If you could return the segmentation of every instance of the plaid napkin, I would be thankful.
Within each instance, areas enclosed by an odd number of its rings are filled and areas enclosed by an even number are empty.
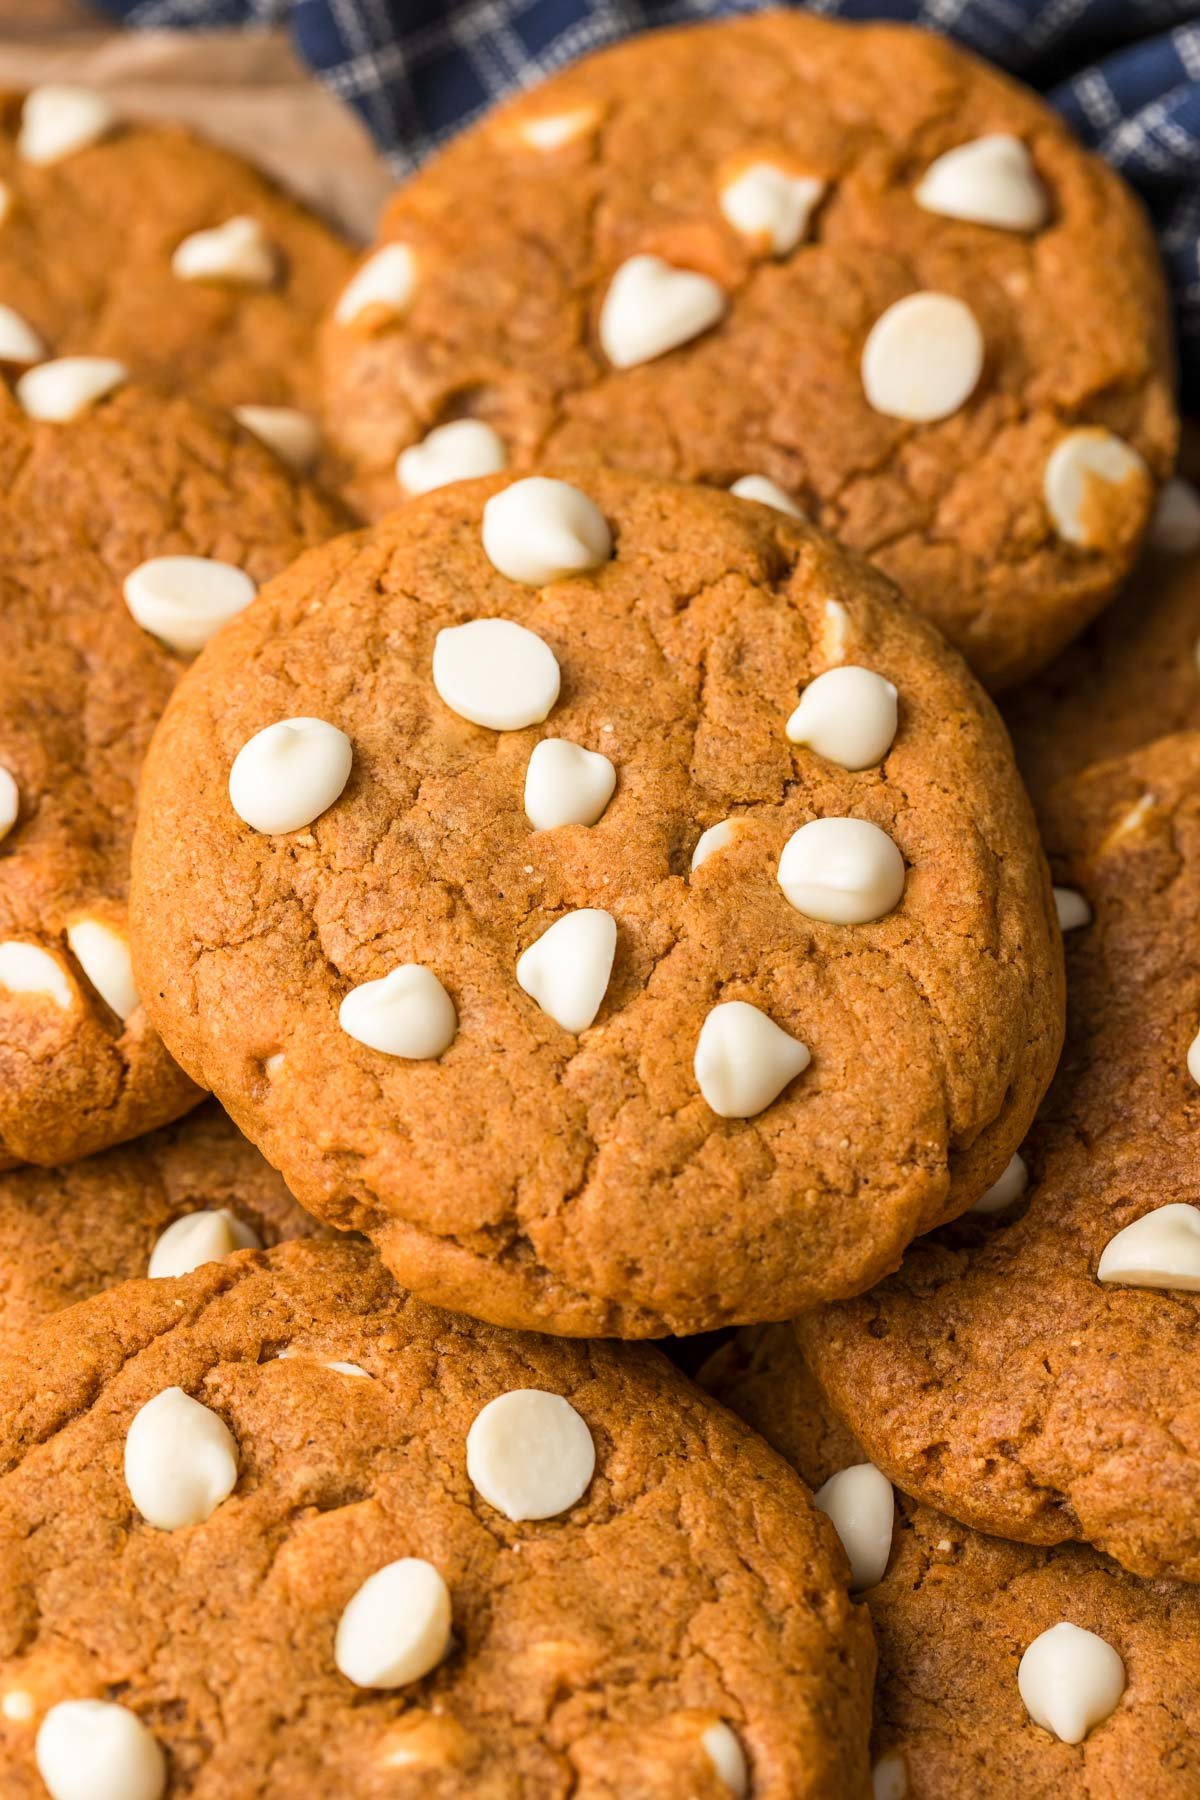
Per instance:
[[[135,26],[189,28],[289,25],[300,53],[340,96],[356,107],[399,174],[413,169],[433,147],[502,97],[602,45],[648,27],[757,9],[753,0],[100,0],[106,8]],[[948,35],[1043,91],[1079,134],[1138,188],[1152,213],[1173,286],[1186,393],[1200,405],[1200,0],[815,0],[813,11],[850,18],[885,18],[907,21]]]

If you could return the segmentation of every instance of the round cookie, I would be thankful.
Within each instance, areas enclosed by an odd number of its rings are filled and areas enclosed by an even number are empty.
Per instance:
[[[0,1294],[0,1352],[11,1352],[27,1329],[52,1312],[123,1282],[145,1276],[165,1232],[184,1219],[213,1227],[203,1235],[204,1255],[221,1252],[220,1238],[235,1242],[248,1231],[261,1246],[295,1236],[322,1235],[321,1227],[298,1207],[280,1178],[212,1102],[173,1125],[129,1143],[51,1171],[26,1166],[0,1175],[0,1262],[5,1276]],[[190,1256],[201,1256],[196,1236],[183,1243],[175,1232],[162,1267],[179,1269]]]
[[[848,1603],[838,1542],[797,1478],[768,1448],[648,1350],[511,1336],[427,1309],[398,1291],[367,1249],[296,1243],[208,1266],[175,1283],[133,1282],[45,1322],[0,1375],[4,1471],[0,1488],[0,1772],[10,1800],[42,1795],[33,1756],[49,1710],[73,1699],[112,1698],[131,1711],[166,1754],[166,1792],[213,1800],[354,1800],[414,1784],[437,1796],[573,1795],[582,1800],[821,1796],[864,1789],[873,1654],[867,1617]],[[194,1523],[154,1528],[145,1517],[186,1506],[151,1407],[170,1388],[187,1395],[173,1469],[185,1477],[204,1432],[229,1471],[189,1507]],[[369,1579],[405,1558],[433,1566],[384,1578],[407,1586],[407,1609],[352,1602]],[[505,1440],[488,1422],[503,1407]]]
[[[48,358],[80,353],[119,359],[138,372],[221,406],[287,406],[317,413],[315,339],[319,321],[350,270],[350,250],[330,228],[240,158],[175,126],[122,124],[100,95],[52,89],[0,99],[0,298],[36,336]],[[10,338],[7,316],[0,322],[0,359],[21,346]],[[78,144],[43,162],[59,143]],[[78,121],[74,137],[64,134],[72,116]]]
[[[343,524],[343,516],[224,416],[187,401],[124,385],[60,424],[30,420],[6,391],[0,392],[0,606],[5,626],[0,692],[0,1160],[59,1164],[129,1138],[179,1115],[199,1098],[193,1086],[170,1061],[138,1001],[125,935],[125,904],[136,785],[146,744],[166,697],[189,659],[137,623],[123,589],[129,577],[149,559],[187,555],[232,565],[223,572],[201,564],[200,587],[243,605],[258,583]],[[169,583],[144,582],[131,603],[173,641],[213,627],[199,590],[170,601]]]
[[[1138,1580],[1086,1545],[1035,1547],[984,1536],[898,1493],[887,1571],[862,1594],[874,1628],[879,1656],[872,1737],[875,1791],[880,1800],[954,1800],[981,1793],[1045,1800],[1076,1792],[1095,1800],[1123,1800],[1136,1793],[1186,1800],[1200,1789],[1200,1593],[1183,1583]],[[700,1377],[708,1390],[761,1433],[815,1489],[866,1458],[825,1404],[787,1325],[744,1331],[711,1359]],[[1018,1685],[1018,1667],[1028,1646],[1064,1622],[1099,1636],[1120,1658],[1125,1685],[1115,1705],[1076,1743],[1069,1743],[1029,1716]],[[1064,1711],[1086,1694],[1067,1679],[1058,1696]]]
[[[1029,1192],[1011,1182],[1008,1209],[985,1212],[910,1250],[897,1274],[868,1296],[797,1322],[802,1344],[832,1403],[873,1459],[908,1492],[985,1531],[1040,1544],[1086,1539],[1138,1574],[1200,1581],[1200,1382],[1194,1350],[1200,1315],[1200,1214],[1193,1204],[1200,1134],[1199,981],[1190,948],[1200,920],[1200,735],[1185,733],[1063,783],[1045,804],[1045,837],[1057,878],[1084,898],[1089,919],[1068,932],[1068,1040],[1064,1060],[1024,1154]]]
[[[452,420],[475,419],[474,435],[404,465],[417,485],[458,473],[592,460],[725,487],[751,476],[880,565],[997,689],[1044,665],[1108,599],[1130,566],[1177,439],[1165,297],[1156,248],[1137,202],[1114,173],[1082,149],[1040,100],[939,38],[901,27],[837,24],[794,9],[647,36],[585,59],[463,134],[393,198],[376,249],[340,296],[324,334],[325,395],[330,428],[358,475],[351,491],[369,513],[396,503],[396,455]]]
[[[319,1218],[370,1234],[400,1281],[426,1299],[492,1320],[579,1335],[656,1336],[792,1312],[878,1279],[914,1234],[963,1209],[996,1178],[1029,1124],[1060,1047],[1061,949],[1040,848],[1002,727],[960,662],[875,573],[805,525],[722,494],[593,469],[581,488],[556,477],[455,484],[299,562],[206,650],[169,707],[145,767],[135,852],[133,927],[142,990],[173,1055],[220,1100]]]

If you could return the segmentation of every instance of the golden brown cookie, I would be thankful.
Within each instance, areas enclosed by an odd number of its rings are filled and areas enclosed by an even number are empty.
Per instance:
[[[137,999],[125,936],[125,905],[135,792],[142,756],[164,701],[188,660],[140,625],[130,609],[178,642],[212,628],[223,604],[239,604],[302,549],[339,529],[343,516],[226,417],[184,400],[125,385],[63,423],[32,422],[6,392],[0,395],[0,611],[4,624],[0,695],[0,1160],[59,1164],[139,1134],[184,1112],[199,1096],[169,1059]],[[131,603],[123,590],[135,569],[161,557],[202,557],[192,590],[178,587],[179,566],[143,579]]]
[[[159,1783],[104,1791],[231,1800],[369,1800],[405,1790],[446,1797],[568,1796],[581,1800],[719,1800],[730,1793],[774,1800],[864,1793],[873,1653],[866,1614],[848,1603],[838,1541],[795,1475],[763,1443],[648,1350],[510,1335],[425,1308],[397,1290],[369,1250],[296,1242],[205,1267],[176,1282],[133,1282],[45,1322],[0,1374],[0,1780],[7,1800],[43,1795],[34,1759],[76,1772],[90,1747],[124,1772],[159,1768]],[[89,1698],[118,1703],[132,1718],[93,1715],[53,1710]]]
[[[1200,1594],[1180,1582],[1140,1581],[1085,1545],[1034,1547],[984,1536],[897,1492],[890,1554],[882,1578],[863,1593],[878,1645],[872,1750],[877,1800],[958,1800],[977,1795],[1042,1800],[1084,1793],[1092,1800],[1125,1800],[1136,1794],[1190,1800],[1200,1789]],[[762,1434],[815,1489],[864,1462],[863,1451],[827,1407],[801,1356],[792,1330],[783,1325],[746,1330],[711,1359],[700,1377],[708,1390]],[[1059,1679],[1053,1720],[1072,1733],[1090,1715],[1095,1720],[1080,1743],[1071,1743],[1030,1716],[1017,1681],[1025,1651],[1047,1632],[1057,1632],[1025,1667],[1034,1699],[1050,1690],[1036,1676],[1037,1655],[1081,1644],[1058,1628],[1065,1624],[1095,1635],[1120,1658],[1121,1676],[1079,1713],[1094,1690],[1086,1680]],[[1094,1644],[1086,1646],[1090,1663],[1102,1671],[1107,1660]],[[1097,1718],[1119,1680],[1124,1687],[1112,1708]]]
[[[149,1272],[169,1274],[252,1243],[272,1245],[284,1238],[323,1234],[321,1227],[294,1202],[282,1180],[212,1102],[173,1125],[137,1140],[55,1170],[20,1168],[0,1175],[0,1351],[9,1352],[28,1328],[53,1311]]]
[[[1127,573],[1177,441],[1171,358],[1158,253],[1135,198],[1038,99],[943,40],[902,27],[848,25],[785,11],[638,38],[583,61],[466,132],[398,193],[384,217],[378,248],[340,297],[323,340],[329,426],[359,473],[352,492],[369,512],[395,504],[397,454],[448,422],[471,418],[492,431],[423,447],[409,473],[418,486],[451,473],[594,459],[716,486],[764,476],[813,519],[880,565],[996,688],[1032,673],[1078,632]]]
[[[1200,1211],[1194,1206],[1200,1130],[1200,1056],[1192,1046],[1200,1025],[1200,977],[1191,948],[1200,924],[1200,734],[1172,737],[1061,785],[1045,804],[1045,835],[1056,877],[1085,900],[1088,921],[1068,931],[1068,1041],[1064,1061],[1027,1146],[1028,1194],[1012,1181],[1010,1208],[974,1217],[909,1251],[898,1273],[868,1296],[799,1322],[800,1339],[830,1399],[873,1459],[907,1491],[982,1530],[1041,1544],[1088,1539],[1138,1574],[1200,1581],[1200,1389],[1195,1344],[1200,1315]]]
[[[1040,849],[996,714],[957,658],[875,572],[805,525],[722,494],[593,469],[576,485],[556,477],[455,484],[299,562],[200,657],[165,718],[148,761],[139,814],[133,919],[142,990],[173,1055],[218,1096],[312,1212],[370,1235],[399,1279],[429,1300],[493,1320],[575,1334],[654,1335],[791,1312],[878,1279],[914,1234],[963,1209],[995,1179],[1026,1130],[1059,1051],[1061,950]]]
[[[81,353],[115,358],[165,384],[224,406],[292,406],[316,413],[314,347],[317,324],[350,270],[350,250],[329,227],[240,158],[175,126],[122,124],[99,95],[89,135],[86,91],[50,89],[0,98],[0,298],[36,336],[46,357]],[[0,358],[9,359],[8,319],[0,331]]]

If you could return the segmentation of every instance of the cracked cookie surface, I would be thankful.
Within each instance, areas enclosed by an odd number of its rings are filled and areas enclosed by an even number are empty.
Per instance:
[[[148,557],[187,554],[227,560],[259,583],[344,524],[343,515],[222,415],[185,400],[128,385],[65,424],[31,422],[7,394],[0,396],[0,603],[6,628],[0,678],[0,763],[15,796],[16,818],[0,841],[0,946],[0,998],[0,1162],[63,1163],[138,1134],[185,1112],[200,1096],[168,1057],[139,1004],[120,1015],[90,980],[67,939],[82,919],[103,932],[101,963],[121,960],[136,785],[151,730],[186,661],[136,624],[122,595],[123,579]]]
[[[1116,1800],[1140,1793],[1186,1800],[1200,1788],[1200,1592],[1177,1581],[1141,1581],[1086,1545],[1037,1547],[985,1536],[897,1492],[892,1551],[884,1578],[861,1596],[874,1628],[879,1657],[872,1738],[877,1794],[916,1800],[960,1800],[967,1794],[1019,1795],[1044,1800],[1066,1793]],[[830,1410],[804,1362],[792,1331],[785,1325],[746,1330],[711,1358],[699,1377],[706,1388],[760,1433],[816,1489],[838,1471],[865,1461],[862,1449]],[[1075,1746],[1061,1741],[1033,1722],[1020,1698],[1016,1668],[1027,1645],[1064,1619],[1099,1635],[1122,1657],[1127,1686],[1115,1710]]]
[[[875,1462],[907,1491],[984,1531],[1044,1544],[1087,1539],[1138,1574],[1200,1581],[1200,1398],[1195,1351],[1200,1295],[1165,1275],[1145,1286],[1100,1283],[1099,1260],[1114,1235],[1163,1206],[1194,1204],[1200,1097],[1188,1056],[1200,1024],[1200,980],[1191,950],[1200,917],[1200,736],[1182,733],[1061,784],[1044,803],[1044,835],[1056,878],[1085,895],[1093,919],[1067,935],[1068,1025],[1065,1057],[1026,1148],[1031,1183],[1019,1217],[975,1218],[909,1250],[898,1273],[869,1295],[798,1322],[801,1341],[831,1401]]]
[[[134,863],[134,954],[154,1020],[185,1069],[212,1090],[317,1217],[371,1235],[398,1278],[425,1298],[496,1321],[582,1335],[646,1336],[791,1313],[828,1295],[857,1291],[894,1265],[912,1235],[967,1207],[996,1177],[1025,1131],[1055,1063],[1061,1034],[1061,949],[1040,848],[996,713],[958,659],[871,568],[784,515],[709,491],[591,469],[573,474],[607,519],[617,548],[604,567],[535,589],[501,577],[482,549],[481,518],[503,479],[447,487],[298,562],[204,652],[168,707],[144,772]],[[497,617],[534,631],[558,660],[562,689],[544,725],[498,732],[467,723],[434,691],[433,652],[439,630]],[[247,741],[274,721],[315,717],[347,735],[354,760],[342,795],[307,827],[271,836],[247,827],[229,801],[230,766]],[[900,903],[868,924],[832,925],[794,910],[776,878],[783,845],[805,823],[842,815],[889,834],[907,866]],[[718,1117],[699,1088],[692,1057],[714,1006],[735,1000],[757,1008],[811,1052],[811,1065],[753,1117]],[[881,764],[854,774],[786,737],[798,689],[841,662],[864,665],[897,687],[900,726]],[[517,960],[569,911],[606,910],[616,922],[616,960],[594,1023],[577,1034],[559,1025],[517,981]],[[415,962],[443,984],[457,1023],[441,1058],[415,1061],[370,1048],[338,1024],[346,994]],[[533,830],[522,797],[534,745],[561,737],[611,760],[617,785],[598,822]],[[734,838],[690,871],[700,834],[733,816]]]
[[[1048,459],[1073,427],[1104,427],[1133,445],[1157,480],[1168,474],[1177,438],[1164,289],[1150,230],[1132,194],[1035,97],[941,40],[906,28],[850,26],[791,11],[643,37],[583,61],[466,132],[393,198],[379,237],[412,255],[393,305],[345,306],[325,327],[324,374],[329,427],[358,473],[350,491],[369,514],[397,503],[396,454],[452,418],[478,417],[497,430],[512,468],[588,459],[724,487],[750,474],[766,475],[839,540],[873,558],[964,652],[990,687],[1008,686],[1050,659],[1110,597],[1130,566],[1153,500],[1144,476],[1119,489],[1098,481],[1089,549],[1059,537],[1043,489]],[[983,366],[973,390],[950,416],[924,424],[884,414],[868,402],[859,365],[870,329],[893,304],[920,290],[966,302],[983,337]],[[606,300],[616,271],[646,255],[717,284],[725,316],[637,367],[614,367],[603,348]],[[949,150],[997,133],[1024,143],[1050,206],[1047,222],[1030,232],[973,223],[919,206],[914,194],[931,164]],[[823,186],[801,242],[783,254],[735,228],[721,206],[726,186],[748,166],[765,163]]]
[[[47,1709],[71,1697],[113,1696],[156,1737],[167,1757],[166,1793],[204,1800],[371,1800],[409,1784],[445,1800],[671,1800],[729,1795],[703,1739],[718,1724],[734,1735],[760,1800],[864,1793],[873,1651],[866,1615],[846,1600],[844,1558],[798,1478],[763,1443],[648,1350],[511,1335],[425,1308],[397,1290],[372,1252],[346,1245],[291,1244],[206,1267],[179,1281],[132,1283],[47,1320],[0,1373],[0,1769],[8,1800],[42,1795],[33,1760],[34,1736]],[[595,1448],[595,1470],[581,1497],[555,1517],[513,1524],[483,1498],[467,1471],[466,1434],[481,1409],[501,1394],[530,1387],[562,1396],[581,1418]],[[134,1508],[121,1471],[126,1430],[142,1406],[175,1385],[220,1417],[236,1445],[238,1484],[205,1520],[176,1531],[151,1528]],[[448,1586],[453,1634],[433,1672],[390,1691],[355,1686],[334,1665],[338,1618],[369,1575],[404,1556],[429,1561]],[[328,1366],[350,1360],[367,1378]]]

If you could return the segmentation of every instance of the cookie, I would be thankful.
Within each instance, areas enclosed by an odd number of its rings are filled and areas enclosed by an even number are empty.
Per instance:
[[[226,417],[190,402],[119,383],[87,406],[87,369],[61,363],[42,367],[31,405],[82,409],[57,421],[30,419],[6,391],[0,393],[0,608],[4,621],[4,655],[0,662],[0,1159],[57,1165],[136,1135],[185,1112],[199,1095],[167,1056],[140,1004],[130,965],[124,912],[136,785],[144,750],[167,695],[200,641],[300,550],[339,529],[343,516]]]
[[[74,353],[111,357],[167,385],[225,407],[304,409],[309,443],[304,453],[292,421],[292,454],[315,458],[316,371],[314,353],[317,324],[350,271],[351,251],[330,228],[240,158],[175,126],[122,124],[103,95],[57,86],[0,99],[0,359],[19,365]],[[254,411],[250,419],[270,435],[273,421]],[[289,426],[274,414],[274,437]]]
[[[372,1253],[346,1245],[292,1244],[205,1267],[176,1282],[133,1282],[45,1322],[0,1374],[0,1772],[6,1797],[42,1796],[37,1764],[78,1774],[84,1759],[77,1703],[104,1700],[125,1710],[104,1720],[127,1760],[109,1762],[105,1792],[208,1795],[213,1800],[354,1800],[414,1786],[437,1796],[575,1795],[584,1800],[823,1796],[864,1791],[873,1654],[867,1618],[846,1600],[844,1563],[832,1530],[783,1461],[649,1350],[512,1336],[425,1308],[396,1289]],[[114,1779],[138,1766],[158,1775],[135,1789]]]
[[[1136,574],[1115,603],[1039,677],[1006,698],[1004,710],[1020,766],[1036,804],[1055,784],[1097,762],[1125,755],[1167,733],[1200,728],[1200,497],[1190,484],[1172,481],[1164,491],[1159,520]]]
[[[834,1406],[874,1461],[907,1491],[982,1530],[1042,1545],[1086,1539],[1138,1574],[1200,1581],[1200,1443],[1193,1425],[1200,1403],[1194,1336],[1200,1323],[1200,1212],[1193,1203],[1200,1132],[1200,982],[1190,951],[1200,917],[1200,734],[1183,734],[1092,770],[1056,789],[1045,809],[1045,839],[1075,925],[1068,933],[1068,1043],[1062,1067],[1011,1179],[969,1222],[910,1250],[897,1274],[868,1296],[798,1323],[802,1344]]]
[[[1104,604],[1129,568],[1177,441],[1165,295],[1155,245],[1135,197],[1035,97],[940,38],[892,25],[855,26],[782,11],[638,38],[584,60],[467,131],[394,197],[375,248],[336,302],[324,336],[325,393],[331,429],[356,472],[355,498],[375,513],[437,479],[555,461],[606,461],[652,474],[748,488],[803,512],[880,565],[997,689],[1044,665]]]
[[[872,1739],[875,1794],[882,1800],[955,1800],[978,1794],[1052,1800],[1064,1793],[1116,1800],[1138,1793],[1187,1800],[1200,1790],[1200,1593],[1180,1582],[1138,1580],[1086,1545],[1035,1547],[984,1536],[897,1492],[893,1521],[881,1505],[874,1530],[887,1563],[881,1578],[862,1592],[879,1648]],[[853,1541],[852,1509],[877,1477],[856,1442],[827,1408],[787,1325],[747,1330],[710,1360],[701,1377],[708,1390],[761,1433],[815,1489],[835,1480],[824,1500]]]
[[[558,475],[457,484],[416,500],[373,529],[304,558],[210,646],[179,690],[148,757],[139,813],[133,904],[135,951],[151,1017],[185,1070],[219,1097],[308,1208],[331,1224],[367,1231],[403,1284],[430,1300],[501,1323],[582,1335],[651,1336],[782,1314],[867,1285],[895,1263],[911,1235],[964,1208],[995,1179],[1024,1133],[1058,1055],[1061,950],[1039,846],[997,717],[964,668],[876,573],[803,524],[726,495],[591,468],[578,486]]]
[[[211,1102],[172,1126],[59,1169],[19,1168],[0,1175],[0,1264],[5,1272],[0,1298],[0,1353],[14,1350],[26,1330],[52,1312],[130,1279],[178,1273],[239,1248],[274,1244],[284,1238],[321,1234],[321,1228],[294,1202],[280,1178]]]

